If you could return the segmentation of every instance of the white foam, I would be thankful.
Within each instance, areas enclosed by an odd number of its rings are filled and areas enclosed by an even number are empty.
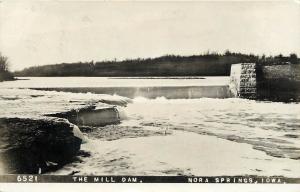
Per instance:
[[[103,175],[107,174],[120,175],[176,175],[179,173],[186,175],[218,176],[223,175],[244,175],[248,174],[269,176],[274,175],[280,175],[292,177],[300,177],[300,165],[298,161],[289,159],[281,159],[268,156],[263,152],[252,149],[250,145],[232,142],[214,137],[179,131],[173,131],[173,135],[136,138],[128,138],[111,141],[106,141],[92,140],[87,144],[83,145],[83,149],[91,152],[91,157],[82,163],[77,163],[69,165],[63,169],[53,174],[66,174],[73,170],[80,171],[79,174],[86,175]],[[292,171],[284,171],[286,170],[294,170]]]

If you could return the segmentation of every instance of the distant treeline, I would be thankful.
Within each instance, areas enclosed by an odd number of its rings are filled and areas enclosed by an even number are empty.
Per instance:
[[[259,56],[252,54],[233,53],[227,50],[224,54],[212,53],[207,53],[199,55],[186,56],[168,55],[155,58],[137,59],[129,59],[121,61],[109,61],[93,62],[95,61],[87,62],[65,63],[25,68],[24,70],[15,72],[15,76],[120,76],[118,77],[127,76],[220,76],[229,75],[231,64],[245,62],[254,62],[263,65],[292,64],[298,64],[300,61],[295,53],[288,56],[279,55],[275,56]]]
[[[0,82],[2,81],[9,80],[13,80],[14,78],[12,73],[8,71],[10,70],[9,69],[8,58],[4,56],[0,53]]]

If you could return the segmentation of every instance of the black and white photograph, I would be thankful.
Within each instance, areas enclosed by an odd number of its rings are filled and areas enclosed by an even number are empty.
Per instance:
[[[98,1],[16,1],[0,0],[0,182],[81,183],[238,183],[242,184],[261,183],[300,183],[300,1]]]

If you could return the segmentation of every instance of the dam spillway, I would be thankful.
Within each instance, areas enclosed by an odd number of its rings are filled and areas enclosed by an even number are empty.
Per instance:
[[[215,85],[211,86],[173,86],[167,87],[163,86],[159,87],[78,87],[58,88],[60,87],[52,88],[33,88],[37,90],[54,91],[59,91],[77,93],[88,93],[88,92],[97,94],[101,94],[118,95],[130,98],[141,97],[152,99],[160,97],[164,97],[168,99],[187,99],[204,98],[202,97],[211,98],[229,98],[229,87],[226,85]]]

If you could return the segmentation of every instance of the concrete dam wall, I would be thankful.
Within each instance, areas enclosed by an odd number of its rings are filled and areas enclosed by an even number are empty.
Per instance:
[[[261,66],[254,63],[242,63],[238,64],[232,64],[231,71],[229,87],[230,93],[232,97],[238,97],[242,98],[263,100],[280,101],[288,102],[289,101],[299,101],[300,95],[300,65],[293,65],[289,64],[285,65]]]
[[[88,93],[105,94],[114,95],[114,94],[130,98],[141,97],[149,98],[154,99],[158,97],[164,97],[168,99],[187,99],[204,98],[202,97],[211,98],[228,98],[229,96],[228,85],[213,85],[209,86],[172,86],[166,87],[168,86],[148,87],[70,87],[62,88],[56,87],[58,88],[33,88],[37,90],[55,91],[59,91],[77,93]]]

